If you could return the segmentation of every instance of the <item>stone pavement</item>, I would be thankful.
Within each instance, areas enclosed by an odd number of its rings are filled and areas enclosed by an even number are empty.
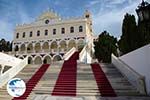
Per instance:
[[[150,97],[142,96],[144,97],[132,96],[126,96],[112,97],[107,97],[93,96],[86,96],[72,97],[60,97],[56,96],[42,95],[37,95],[33,97],[32,100],[150,100]]]

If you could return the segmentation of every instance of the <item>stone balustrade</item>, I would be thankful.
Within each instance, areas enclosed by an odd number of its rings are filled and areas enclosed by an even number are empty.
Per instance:
[[[114,55],[112,54],[111,58],[112,56],[112,64],[124,75],[133,86],[135,86],[135,87],[141,94],[145,95],[146,94],[146,90],[145,77],[138,73],[129,66],[122,61]]]

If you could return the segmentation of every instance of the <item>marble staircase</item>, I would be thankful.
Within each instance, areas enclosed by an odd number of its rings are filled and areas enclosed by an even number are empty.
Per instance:
[[[24,69],[15,76],[17,78],[21,78],[22,79],[26,82],[30,79],[33,74],[39,69],[37,68],[41,65],[27,65]],[[0,89],[0,100],[10,100],[14,98],[12,97],[8,94],[8,93],[6,89],[6,85],[1,88]]]
[[[92,71],[91,66],[90,64],[86,64],[78,62],[77,65],[77,75],[76,80],[77,84],[76,89],[76,97],[85,97],[89,96],[89,97],[93,96],[97,97],[97,96],[101,97],[101,93],[99,92],[98,87],[95,80],[94,75]],[[37,97],[41,96],[45,99],[38,99],[41,100],[47,100],[43,97],[45,96],[48,97],[52,97],[52,93],[56,83],[57,79],[62,68],[62,66],[64,62],[62,61],[60,62],[51,63],[50,66],[37,84],[28,97],[27,100],[37,100]],[[118,96],[141,96],[141,95],[127,80],[112,64],[108,64],[100,63],[100,65],[102,69],[110,83],[112,87],[117,95]],[[42,65],[28,65],[15,77],[23,79],[26,83],[32,77],[39,68]],[[0,89],[0,100],[10,100],[14,98],[12,97],[7,93],[6,86],[5,86],[1,88]]]

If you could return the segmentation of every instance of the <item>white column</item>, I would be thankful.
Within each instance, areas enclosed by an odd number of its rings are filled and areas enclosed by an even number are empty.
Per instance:
[[[27,45],[25,43],[25,51],[24,51],[26,55],[27,53]]]
[[[1,64],[1,68],[2,66],[0,73],[2,76],[3,72],[5,65]]]
[[[35,53],[35,44],[33,44],[33,53]]]

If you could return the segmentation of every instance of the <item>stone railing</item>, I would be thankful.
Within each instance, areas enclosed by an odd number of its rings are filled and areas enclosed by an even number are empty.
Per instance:
[[[76,48],[74,47],[68,51],[64,56],[64,58],[63,56],[64,60],[68,60],[76,51]]]
[[[25,58],[25,59],[21,61],[18,65],[14,66],[11,66],[13,67],[9,69],[9,70],[4,73],[0,75],[0,88],[5,85],[8,81],[19,73],[28,63],[28,57]]]
[[[91,52],[92,48],[89,47],[89,44],[86,44],[82,50],[79,55],[79,59],[82,63],[83,62],[87,64],[91,64],[92,63],[92,59]]]
[[[134,70],[129,66],[122,61],[114,55],[112,54],[111,58],[112,56],[112,64],[124,75],[133,86],[135,86],[135,87],[141,94],[146,95],[146,90],[145,77],[141,75]]]
[[[35,50],[31,51],[27,50],[28,51],[18,51],[6,52],[2,52],[9,55],[23,55],[21,54],[27,55],[32,54],[36,54],[43,53],[41,54],[52,53],[59,53],[57,52],[61,53],[65,53],[68,51],[65,49],[42,49],[44,50],[34,51]]]
[[[85,55],[86,51],[85,53],[87,46],[86,44],[80,53],[79,56],[79,60],[82,62],[84,62],[85,58],[84,60],[86,53]]]

